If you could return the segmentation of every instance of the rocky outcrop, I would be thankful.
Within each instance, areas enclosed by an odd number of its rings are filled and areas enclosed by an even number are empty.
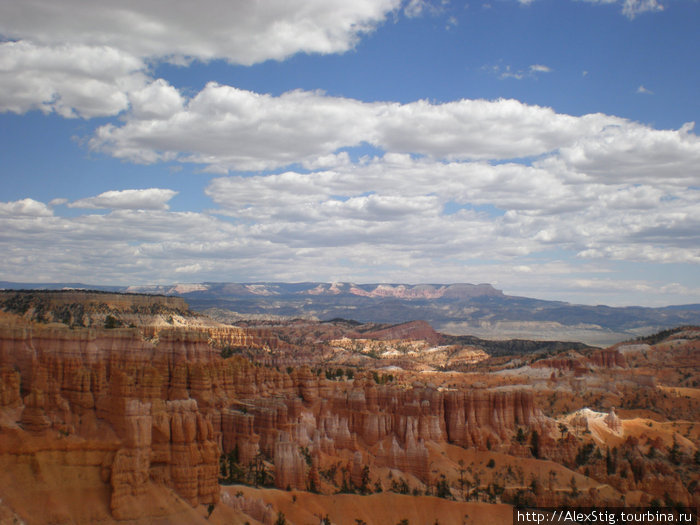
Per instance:
[[[614,408],[611,407],[609,413],[605,416],[603,420],[605,423],[613,432],[618,433],[622,430],[622,425],[620,420],[617,416],[615,412]]]
[[[282,489],[299,489],[304,490],[306,487],[306,464],[303,458],[299,452],[299,446],[290,440],[287,432],[281,432],[279,439],[275,444],[274,453],[275,475],[275,486]]]
[[[535,407],[533,394],[527,391],[499,392],[483,390],[448,392],[445,397],[445,412],[446,428],[449,441],[465,447],[475,446],[482,449],[507,441],[518,426],[530,426],[537,423],[543,417]]]
[[[596,366],[604,368],[611,368],[618,367],[623,368],[627,366],[627,364],[624,356],[617,348],[609,348],[595,351],[591,356],[592,363]]]
[[[532,364],[532,368],[551,368],[557,371],[568,372],[573,372],[574,376],[579,377],[590,372],[591,370],[591,365],[590,361],[582,356],[575,357],[556,357],[539,360]]]
[[[216,502],[218,495],[218,475],[219,441],[208,415],[199,409],[197,400],[190,396],[190,385],[196,396],[206,389],[211,393],[211,385],[196,374],[203,362],[211,363],[216,354],[207,343],[206,334],[173,330],[161,333],[158,345],[142,340],[136,330],[71,330],[52,327],[0,328],[0,366],[9,380],[3,383],[4,399],[11,402],[18,392],[17,378],[30,393],[24,397],[20,423],[24,430],[34,435],[55,432],[68,436],[94,433],[96,420],[107,422],[122,444],[105,467],[108,473],[105,477],[111,487],[111,508],[114,516],[120,519],[138,517],[131,513],[133,500],[144,496],[148,481],[155,478],[170,486],[184,499],[192,504]]]
[[[528,486],[518,462],[544,468],[535,458],[555,461],[576,472],[577,481],[596,480],[609,488],[581,487],[577,502],[593,503],[618,492],[643,491],[645,496],[662,498],[661,485],[676,502],[698,501],[697,491],[683,488],[691,469],[680,464],[681,474],[673,474],[670,441],[661,439],[663,424],[643,427],[654,440],[626,436],[637,427],[621,421],[614,412],[579,411],[567,418],[565,426],[545,417],[535,404],[534,392],[553,415],[573,394],[568,386],[576,386],[582,396],[601,392],[614,397],[591,400],[605,407],[627,407],[641,376],[637,363],[644,359],[642,373],[650,377],[662,359],[683,370],[697,361],[697,347],[666,343],[637,352],[568,350],[520,369],[504,368],[496,358],[487,365],[490,373],[450,374],[372,371],[379,361],[346,347],[322,350],[324,334],[347,335],[349,330],[398,342],[415,335],[425,341],[434,332],[421,321],[369,332],[348,322],[325,327],[320,334],[306,321],[290,321],[281,332],[267,325],[240,328],[206,323],[185,329],[161,325],[94,329],[38,324],[4,313],[0,315],[0,460],[7,465],[21,456],[28,479],[43,487],[77,478],[97,487],[103,518],[140,519],[154,493],[159,491],[195,514],[227,493],[226,504],[273,524],[276,513],[268,507],[238,498],[238,487],[220,491],[219,483],[243,483],[320,492],[389,490],[387,479],[402,479],[412,490],[435,494],[441,471],[456,496],[455,471],[475,482],[477,477],[504,476],[511,488]],[[684,407],[689,415],[697,404],[689,396],[681,397],[694,379],[672,369],[659,379],[659,385],[678,384],[677,388],[659,387],[653,399]],[[327,375],[298,363],[311,362],[337,367],[336,356],[358,358],[357,368]],[[538,493],[537,504],[559,505],[567,498],[550,478],[550,490]],[[459,451],[458,446],[491,453],[497,466],[478,467],[482,454]],[[697,449],[684,442],[675,457],[691,458]],[[152,515],[168,515],[168,505],[151,504]],[[606,451],[625,446],[612,454],[617,468],[606,465]],[[82,476],[75,476],[70,465],[80,465]],[[64,473],[51,480],[49,474],[61,469]],[[43,469],[41,463],[50,460],[52,467]],[[505,490],[502,498],[518,496]],[[428,345],[411,347],[419,353]],[[314,352],[316,361],[303,360]],[[473,493],[485,490],[473,485]]]
[[[128,294],[93,291],[89,292],[77,290],[40,290],[22,291],[0,290],[0,302],[7,311],[15,311],[21,308],[41,307],[43,311],[56,310],[63,306],[77,304],[83,305],[86,309],[103,307],[128,311],[163,309],[169,309],[181,311],[188,311],[189,307],[184,299],[180,297],[148,294]]]
[[[225,347],[236,348],[245,347],[249,348],[258,345],[263,346],[260,341],[256,341],[254,337],[242,328],[230,326],[223,326],[209,329],[209,335],[211,344],[217,348],[227,348]]]
[[[412,321],[407,323],[403,323],[379,330],[357,334],[356,338],[387,340],[397,339],[406,340],[420,340],[428,342],[430,344],[438,344],[442,341],[443,337],[438,333],[425,321]]]
[[[255,461],[274,471],[274,484],[281,489],[319,487],[321,458],[354,457],[356,464],[347,466],[351,479],[361,480],[362,471],[357,458],[374,466],[398,469],[428,483],[430,479],[428,443],[451,443],[482,448],[506,443],[517,427],[535,424],[540,416],[530,394],[519,391],[459,390],[440,391],[433,385],[416,383],[409,387],[379,384],[369,375],[358,375],[353,381],[329,381],[303,366],[288,373],[256,365],[240,357],[223,358],[210,344],[211,332],[203,330],[161,329],[150,339],[137,329],[72,329],[49,326],[0,327],[0,363],[3,404],[21,407],[21,428],[33,435],[56,433],[67,436],[109,436],[111,452],[103,458],[103,481],[110,486],[110,510],[117,519],[137,518],[138,500],[146,497],[151,483],[167,486],[192,505],[215,503],[218,499],[219,457],[233,452],[243,469]],[[20,398],[20,385],[28,394]]]
[[[21,403],[20,386],[20,375],[18,371],[3,367],[0,370],[0,407],[10,407],[19,405]]]
[[[52,424],[45,413],[46,399],[44,394],[41,390],[35,389],[23,400],[25,405],[22,414],[20,423],[22,427],[29,432],[35,434],[41,434],[47,431]]]
[[[186,302],[179,297],[139,294],[125,294],[94,291],[90,292],[71,290],[26,290],[20,291],[0,290],[0,310],[17,314],[28,320],[50,323],[61,323],[71,326],[105,326],[109,327],[128,326],[137,320],[147,318],[152,320],[156,317],[172,320],[173,316],[194,317]],[[109,322],[105,322],[110,315]]]

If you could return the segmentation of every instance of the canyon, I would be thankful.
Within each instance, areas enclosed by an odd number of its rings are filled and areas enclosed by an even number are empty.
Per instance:
[[[3,291],[0,302],[0,522],[47,523],[342,523],[393,524],[407,518],[410,523],[510,523],[512,506],[597,505],[700,505],[700,327],[687,326],[606,348],[570,343],[488,342],[450,338],[419,321],[394,325],[365,324],[343,320],[245,321],[234,326],[191,311],[183,298],[151,295],[81,292]]]

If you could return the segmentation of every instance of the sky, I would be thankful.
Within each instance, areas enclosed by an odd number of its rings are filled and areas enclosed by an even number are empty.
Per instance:
[[[74,282],[121,285],[205,282],[308,281],[372,283],[489,283],[509,294],[589,304],[660,306],[700,302],[700,139],[694,123],[700,121],[700,6],[699,0],[307,0],[99,0],[0,0],[0,280],[19,282]]]

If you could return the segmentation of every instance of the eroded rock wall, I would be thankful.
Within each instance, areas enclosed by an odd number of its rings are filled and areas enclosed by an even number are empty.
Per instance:
[[[521,391],[441,390],[429,385],[379,385],[368,375],[360,375],[352,381],[329,381],[303,367],[289,373],[255,365],[238,356],[223,360],[210,343],[209,330],[163,329],[151,340],[136,329],[74,329],[38,326],[0,327],[0,370],[3,380],[0,392],[3,406],[21,407],[21,427],[30,434],[54,433],[97,440],[106,435],[119,445],[104,458],[103,478],[111,487],[111,514],[120,519],[135,518],[133,501],[143,496],[150,481],[166,485],[192,505],[214,503],[218,500],[219,457],[235,450],[242,466],[261,458],[274,465],[274,484],[281,488],[307,489],[311,479],[317,485],[320,454],[336,457],[344,450],[375,466],[395,468],[429,481],[428,441],[483,448],[505,444],[517,427],[534,425],[542,417],[529,393]],[[222,339],[243,336],[234,330],[218,334]]]

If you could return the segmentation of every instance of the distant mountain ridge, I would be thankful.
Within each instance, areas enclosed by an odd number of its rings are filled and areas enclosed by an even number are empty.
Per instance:
[[[41,284],[0,282],[0,288],[14,289],[26,288],[61,289],[69,288],[167,295],[183,297],[194,311],[217,309],[258,319],[266,317],[311,318],[322,320],[340,318],[358,321],[396,324],[411,321],[425,320],[439,332],[455,335],[471,335],[487,339],[575,340],[598,345],[606,345],[681,325],[700,324],[700,304],[670,306],[661,308],[592,306],[506,295],[489,284],[389,284],[385,283],[361,284],[339,282],[329,283],[312,282],[298,283],[265,282],[249,283],[177,283],[169,285],[135,286],[99,286],[68,283]]]
[[[205,292],[228,295],[250,296],[286,296],[290,295],[335,296],[347,295],[374,298],[392,298],[408,300],[421,299],[454,299],[484,296],[503,296],[503,292],[488,284],[419,284],[415,285],[378,283],[372,284],[362,284],[335,282],[330,283],[211,283],[144,286],[129,286],[124,291],[139,293],[158,293],[166,295],[192,294],[198,292]]]

